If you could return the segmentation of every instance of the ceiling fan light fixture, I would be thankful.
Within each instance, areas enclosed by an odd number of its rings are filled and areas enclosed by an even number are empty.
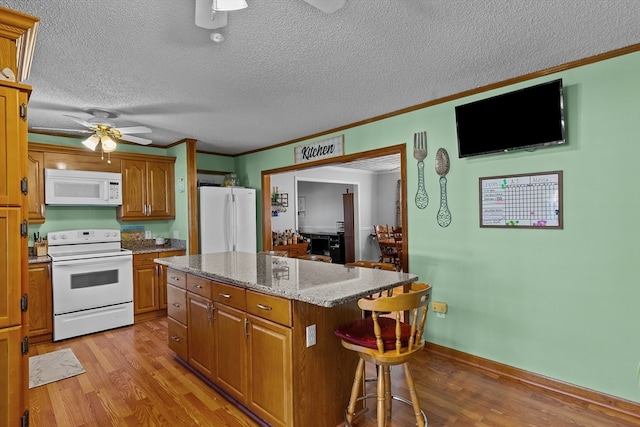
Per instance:
[[[105,153],[110,153],[116,150],[117,146],[116,142],[108,136],[106,135],[105,135],[101,137],[102,149]]]
[[[92,135],[88,138],[86,140],[82,141],[82,144],[94,152],[97,146],[100,141],[100,138],[95,134],[93,135]]]
[[[240,10],[248,7],[248,3],[244,0],[213,0],[212,7],[212,12],[225,11],[231,11]]]

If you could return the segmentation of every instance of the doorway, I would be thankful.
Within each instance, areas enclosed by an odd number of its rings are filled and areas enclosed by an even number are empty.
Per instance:
[[[408,245],[409,227],[407,221],[406,192],[406,143],[393,146],[347,155],[339,157],[301,164],[294,165],[277,169],[262,171],[262,232],[263,250],[272,250],[271,233],[278,225],[272,226],[272,212],[271,196],[275,188],[271,182],[278,182],[278,175],[300,171],[308,171],[329,166],[342,168],[363,169],[375,167],[395,157],[398,164],[400,180],[399,184],[400,202],[400,225],[404,228],[406,237],[403,241],[403,254],[402,265],[404,271],[408,271]],[[289,203],[289,209],[297,216],[300,202],[306,204],[305,200],[299,200],[295,197],[296,191],[293,185],[286,189],[288,196],[294,203]],[[361,239],[373,232],[372,226],[370,231],[366,232],[363,227],[367,227],[360,217]],[[367,210],[373,207],[360,207],[361,211]],[[282,188],[278,188],[278,192],[284,192]],[[395,203],[395,197],[390,203]]]

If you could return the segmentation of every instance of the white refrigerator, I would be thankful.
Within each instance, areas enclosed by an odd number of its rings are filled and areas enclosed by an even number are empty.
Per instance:
[[[201,254],[231,251],[256,252],[256,189],[233,187],[212,187],[204,186],[199,188],[200,250]]]

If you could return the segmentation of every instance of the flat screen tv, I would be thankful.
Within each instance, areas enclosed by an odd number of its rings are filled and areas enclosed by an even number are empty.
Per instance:
[[[518,149],[531,149],[565,142],[565,135],[562,80],[560,79],[457,106],[455,110],[459,154],[460,158],[492,153],[507,152]]]

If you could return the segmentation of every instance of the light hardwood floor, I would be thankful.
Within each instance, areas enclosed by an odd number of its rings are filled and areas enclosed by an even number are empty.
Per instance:
[[[32,389],[30,395],[31,427],[122,426],[172,426],[252,427],[258,425],[178,362],[167,346],[167,318],[158,318],[127,327],[59,342],[35,345],[30,348],[30,356],[70,347],[88,372],[81,375]],[[436,355],[425,350],[411,365],[421,403],[429,419],[428,427],[453,426],[546,426],[623,427],[640,426],[640,419],[586,404],[580,401],[513,380]],[[405,427],[414,425],[413,414],[397,402],[394,407],[394,419],[387,427]],[[371,410],[358,419],[357,427],[376,427],[375,411]],[[403,375],[399,368],[393,371],[394,392],[404,393],[401,387]],[[322,420],[318,420],[317,427],[324,427]],[[368,405],[375,409],[375,400]]]

